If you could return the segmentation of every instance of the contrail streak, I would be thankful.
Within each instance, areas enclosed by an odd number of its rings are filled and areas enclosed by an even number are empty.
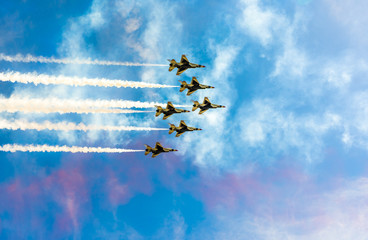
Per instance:
[[[1,53],[0,56],[0,60],[11,62],[22,62],[27,63],[31,62],[40,63],[47,63],[70,64],[75,64],[98,65],[102,65],[129,66],[137,66],[160,67],[167,66],[167,64],[158,64],[144,63],[124,62],[110,61],[106,61],[87,59],[67,59],[69,58],[58,59],[53,57],[33,56],[29,54],[25,56],[20,54],[18,54],[14,56],[9,56]]]
[[[43,84],[47,85],[51,84],[58,85],[83,86],[111,87],[124,88],[173,88],[178,86],[165,85],[150,83],[129,81],[123,80],[111,80],[103,78],[88,78],[72,77],[62,76],[64,75],[56,76],[52,76],[43,74],[29,73],[24,74],[17,72],[10,72],[4,73],[0,73],[0,81],[5,81],[25,83],[25,84],[32,83],[36,85],[39,84]]]
[[[95,130],[112,131],[148,131],[167,130],[167,128],[157,128],[145,127],[123,126],[110,126],[88,125],[84,125],[83,123],[77,124],[69,122],[52,123],[48,121],[42,122],[44,123],[30,122],[19,120],[9,121],[4,119],[0,119],[0,129],[18,130],[35,130],[39,131],[44,130],[49,130],[72,131],[76,130],[83,131],[91,131]]]
[[[148,102],[131,101],[119,100],[84,100],[62,99],[52,98],[43,99],[31,98],[33,99],[25,98],[12,97],[10,98],[6,98],[0,99],[0,109],[20,108],[25,109],[29,108],[34,110],[42,108],[47,109],[63,109],[65,110],[70,109],[74,111],[78,109],[100,109],[123,108],[154,108],[156,105],[161,106],[166,106],[166,103]],[[177,107],[192,107],[189,105],[174,105]]]
[[[123,113],[141,113],[154,112],[152,111],[127,110],[119,109],[101,109],[85,108],[69,106],[62,107],[47,106],[47,104],[40,106],[33,105],[32,103],[28,103],[26,102],[22,105],[7,105],[7,104],[0,101],[0,112],[7,112],[12,113],[16,112],[35,113],[61,113],[59,114],[70,113],[84,114],[93,113],[114,113],[118,114]]]
[[[143,152],[144,150],[123,149],[117,148],[112,148],[90,147],[84,147],[70,146],[72,147],[64,146],[60,146],[38,145],[25,145],[9,144],[5,144],[7,145],[0,146],[0,151],[10,152],[14,152],[18,151],[23,152],[60,152],[83,153],[114,153],[137,152]]]

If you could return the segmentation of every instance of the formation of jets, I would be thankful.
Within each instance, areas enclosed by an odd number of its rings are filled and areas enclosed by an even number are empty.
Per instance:
[[[173,59],[168,61],[170,62],[169,69],[170,73],[173,69],[178,68],[176,75],[179,75],[185,71],[190,68],[204,68],[205,66],[188,62],[190,61],[183,54],[179,63],[178,63]],[[192,80],[190,84],[184,81],[178,81],[181,83],[180,88],[180,92],[182,92],[186,89],[188,89],[187,96],[191,95],[191,94],[200,89],[209,89],[215,87],[204,85],[199,83],[196,77],[192,77]],[[158,117],[162,112],[163,116],[163,120],[165,120],[172,115],[176,113],[191,112],[187,110],[175,108],[171,102],[168,102],[166,108],[162,108],[161,106],[154,106],[157,108],[155,116]],[[169,134],[176,132],[176,137],[181,136],[184,132],[191,131],[198,131],[203,129],[192,127],[188,127],[186,123],[182,119],[178,127],[173,124],[169,124]],[[206,111],[211,108],[225,108],[225,106],[210,103],[212,102],[206,96],[202,104],[197,101],[193,101],[193,105],[192,112],[199,108],[200,109],[199,114],[202,114]],[[179,150],[169,148],[165,148],[157,141],[154,149],[146,144],[145,155],[147,155],[152,151],[152,158],[156,157],[159,153],[177,151]]]

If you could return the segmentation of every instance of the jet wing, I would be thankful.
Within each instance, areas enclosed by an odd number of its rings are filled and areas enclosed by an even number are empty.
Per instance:
[[[182,133],[177,133],[176,136],[177,137],[181,136],[184,132],[180,132]]]
[[[182,120],[181,121],[180,123],[179,126],[180,127],[186,126],[187,127],[186,123]]]
[[[185,55],[182,55],[180,62],[181,63],[189,63],[189,61],[186,57]]]
[[[165,120],[172,115],[174,114],[172,113],[165,113],[163,119],[164,120]]]
[[[154,158],[161,153],[154,153],[156,154],[152,154],[152,158]]]
[[[186,70],[188,69],[185,67],[179,67],[177,72],[176,75],[180,75],[181,74]]]
[[[210,100],[206,97],[204,98],[204,102],[202,103],[207,104],[211,104]]]
[[[170,109],[175,109],[175,108],[171,102],[168,102],[167,105],[167,107],[165,108]]]
[[[208,110],[209,109],[202,109],[204,110],[200,110],[199,114],[202,114]]]
[[[158,150],[163,150],[163,146],[158,142],[156,142],[155,148]]]
[[[186,95],[188,96],[195,92],[197,89],[193,90],[188,90],[187,94]]]
[[[199,85],[199,83],[197,79],[195,78],[197,77],[192,77],[192,79],[191,84],[195,85]]]

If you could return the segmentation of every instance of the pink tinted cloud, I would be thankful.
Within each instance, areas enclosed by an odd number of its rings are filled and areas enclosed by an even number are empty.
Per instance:
[[[133,194],[131,193],[128,185],[121,182],[114,176],[111,176],[115,173],[111,173],[109,179],[106,184],[106,188],[109,200],[112,205],[117,206],[115,205],[125,204],[129,201]]]
[[[306,191],[311,191],[311,186],[310,178],[299,168],[291,166],[281,166],[283,167],[258,170],[250,172],[245,169],[241,171],[226,173],[219,176],[214,176],[210,173],[201,174],[197,182],[198,187],[194,188],[193,195],[198,196],[209,210],[214,210],[218,207],[224,207],[229,210],[243,209],[245,206],[252,211],[256,211],[258,207],[263,210],[266,205],[270,207],[275,204],[280,204],[278,201],[283,198],[282,204],[287,204],[286,201],[293,200],[288,198],[301,187]]]
[[[60,219],[68,218],[70,223],[74,229],[79,228],[79,220],[81,213],[81,206],[85,209],[86,203],[90,201],[89,196],[89,192],[85,177],[81,168],[77,166],[77,167],[70,169],[65,169],[59,170],[54,172],[44,180],[44,187],[46,191],[53,192],[53,200],[61,206],[63,210],[63,215],[59,216]],[[55,228],[64,228],[64,226],[57,226],[56,224]],[[64,220],[60,222],[64,225]],[[57,223],[60,221],[56,221]]]
[[[16,228],[29,229],[22,232],[30,232],[35,227],[45,226],[47,219],[45,215],[54,215],[55,220],[53,230],[56,235],[66,229],[71,230],[78,228],[81,215],[85,213],[86,206],[89,200],[89,190],[81,166],[75,166],[53,171],[49,176],[36,176],[38,175],[29,176],[23,175],[17,176],[10,182],[5,182],[0,185],[0,189],[3,194],[0,206],[0,211],[8,213],[11,217],[6,221],[12,221],[6,225]],[[49,208],[55,204],[59,207],[56,208]],[[65,236],[64,232],[61,236]]]
[[[106,181],[103,187],[103,191],[106,195],[112,207],[116,207],[117,205],[126,204],[137,194],[144,194],[149,195],[153,192],[152,179],[152,174],[145,165],[145,162],[143,162],[138,159],[132,158],[122,161],[118,160],[111,165],[105,166],[103,170],[103,174]]]
[[[213,209],[219,206],[224,206],[231,209],[235,209],[241,202],[247,205],[253,204],[262,194],[263,197],[269,195],[269,191],[263,183],[253,176],[250,176],[232,173],[229,173],[223,176],[212,178],[204,177],[206,178],[201,180],[202,183],[199,192],[201,198],[209,209]]]

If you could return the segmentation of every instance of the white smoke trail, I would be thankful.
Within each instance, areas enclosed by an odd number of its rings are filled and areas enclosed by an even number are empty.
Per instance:
[[[133,101],[117,100],[83,100],[63,99],[51,98],[43,99],[31,98],[33,99],[25,98],[12,97],[10,98],[0,98],[0,109],[18,108],[27,109],[37,109],[41,108],[46,109],[63,109],[65,110],[70,109],[74,111],[78,109],[99,109],[122,108],[153,108],[158,105],[159,106],[166,106],[166,103],[146,102]],[[174,105],[177,107],[192,107],[189,105]]]
[[[113,109],[101,109],[85,108],[75,107],[69,106],[56,108],[52,106],[43,105],[45,106],[38,106],[30,104],[18,105],[17,106],[13,105],[8,105],[1,103],[0,104],[0,112],[6,112],[13,113],[17,112],[34,113],[60,113],[58,114],[71,113],[83,114],[94,113],[113,113],[117,114],[126,113],[141,113],[154,112],[152,111],[145,111],[133,110]]]
[[[60,146],[38,145],[25,145],[9,144],[5,144],[7,145],[0,146],[0,151],[10,152],[14,152],[18,151],[23,152],[59,152],[82,153],[114,153],[137,152],[143,152],[144,150],[123,149],[117,148],[112,148],[90,147],[81,147],[73,146],[69,147],[67,146]]]
[[[108,131],[148,131],[167,130],[167,128],[157,128],[145,127],[123,126],[109,126],[87,125],[82,124],[84,123],[77,124],[69,122],[52,123],[48,121],[42,122],[44,123],[30,122],[19,120],[9,121],[5,119],[0,119],[0,129],[18,130],[35,130],[39,131],[44,130],[51,130],[72,131],[76,130],[83,131],[99,130]]]
[[[17,72],[10,72],[4,73],[0,73],[0,81],[5,81],[25,83],[32,83],[36,85],[39,84],[43,84],[47,85],[50,84],[59,85],[82,86],[96,86],[100,87],[135,88],[172,88],[178,86],[165,85],[149,83],[129,81],[123,80],[111,80],[103,78],[94,78],[90,79],[88,78],[72,77],[62,76],[64,75],[56,76],[52,76],[43,74],[29,73],[24,74]]]
[[[0,53],[0,60],[4,61],[13,62],[22,62],[27,63],[31,62],[40,63],[47,63],[70,64],[75,64],[98,65],[102,65],[129,66],[134,66],[163,67],[168,65],[166,64],[158,64],[144,63],[124,62],[108,61],[104,61],[88,59],[70,59],[66,58],[62,59],[59,59],[52,57],[33,56],[28,54],[29,55],[23,56],[25,55],[18,54],[14,56],[8,56],[2,53]]]

